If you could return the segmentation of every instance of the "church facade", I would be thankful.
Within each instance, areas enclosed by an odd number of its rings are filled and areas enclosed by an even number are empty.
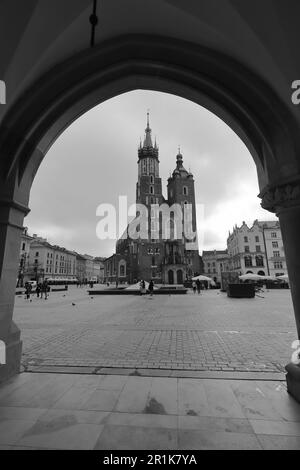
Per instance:
[[[198,273],[200,268],[200,260],[198,248],[194,180],[193,175],[183,167],[183,155],[179,151],[176,157],[176,167],[168,179],[167,188],[167,200],[162,194],[162,182],[159,172],[159,150],[156,141],[153,145],[148,113],[144,140],[140,144],[138,150],[138,180],[136,186],[136,199],[137,211],[135,219],[128,225],[126,231],[116,244],[116,253],[105,261],[105,281],[135,283],[142,279],[148,281],[152,279],[156,284],[182,284]]]

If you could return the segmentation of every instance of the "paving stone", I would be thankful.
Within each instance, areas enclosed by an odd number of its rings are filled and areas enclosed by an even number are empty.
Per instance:
[[[96,450],[114,449],[127,450],[135,449],[136,450],[170,450],[177,449],[178,444],[177,441],[177,430],[159,427],[155,428],[147,426],[142,427],[140,426],[117,426],[107,425],[101,434],[95,447]]]
[[[70,286],[67,299],[54,292],[46,303],[33,302],[29,305],[23,298],[16,298],[14,318],[22,332],[24,366],[34,371],[63,372],[92,373],[96,371],[101,374],[111,373],[110,369],[120,368],[119,374],[134,373],[135,369],[163,369],[197,371],[217,371],[221,369],[233,374],[243,371],[262,373],[267,372],[284,372],[284,366],[290,360],[292,341],[297,338],[291,299],[289,290],[273,290],[264,294],[265,299],[255,299],[250,303],[243,299],[231,299],[215,290],[204,291],[200,305],[198,299],[191,296],[176,297],[163,296],[146,305],[140,297],[122,296],[100,296],[92,302],[85,291]],[[72,301],[81,306],[74,311]],[[130,371],[120,372],[124,367]]]
[[[179,449],[216,450],[259,450],[262,448],[260,443],[254,434],[226,432],[208,432],[205,430],[179,430]]]

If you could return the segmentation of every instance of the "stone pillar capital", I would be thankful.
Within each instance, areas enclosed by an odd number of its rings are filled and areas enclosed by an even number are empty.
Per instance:
[[[261,205],[264,209],[277,214],[283,210],[294,207],[300,207],[300,178],[285,183],[267,187],[258,195],[262,200]]]
[[[23,218],[30,212],[29,208],[21,203],[15,201],[10,199],[0,198],[0,226],[11,226],[17,228],[22,231],[23,229]]]

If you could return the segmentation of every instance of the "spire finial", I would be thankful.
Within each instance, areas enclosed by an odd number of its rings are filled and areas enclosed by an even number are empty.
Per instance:
[[[150,128],[149,123],[149,111],[150,111],[148,107],[147,112],[147,129],[149,129]]]

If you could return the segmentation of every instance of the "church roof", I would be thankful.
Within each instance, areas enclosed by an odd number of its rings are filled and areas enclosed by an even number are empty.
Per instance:
[[[179,147],[178,153],[176,157],[176,167],[173,172],[172,175],[174,177],[178,176],[184,178],[186,178],[193,175],[184,168],[183,163],[183,157],[180,151],[180,149]]]
[[[138,151],[139,158],[148,157],[150,157],[149,156],[158,158],[158,147],[155,138],[155,142],[153,146],[151,135],[152,131],[149,124],[149,110],[147,113],[147,126],[145,130],[145,134],[143,142],[141,141],[139,146]]]

